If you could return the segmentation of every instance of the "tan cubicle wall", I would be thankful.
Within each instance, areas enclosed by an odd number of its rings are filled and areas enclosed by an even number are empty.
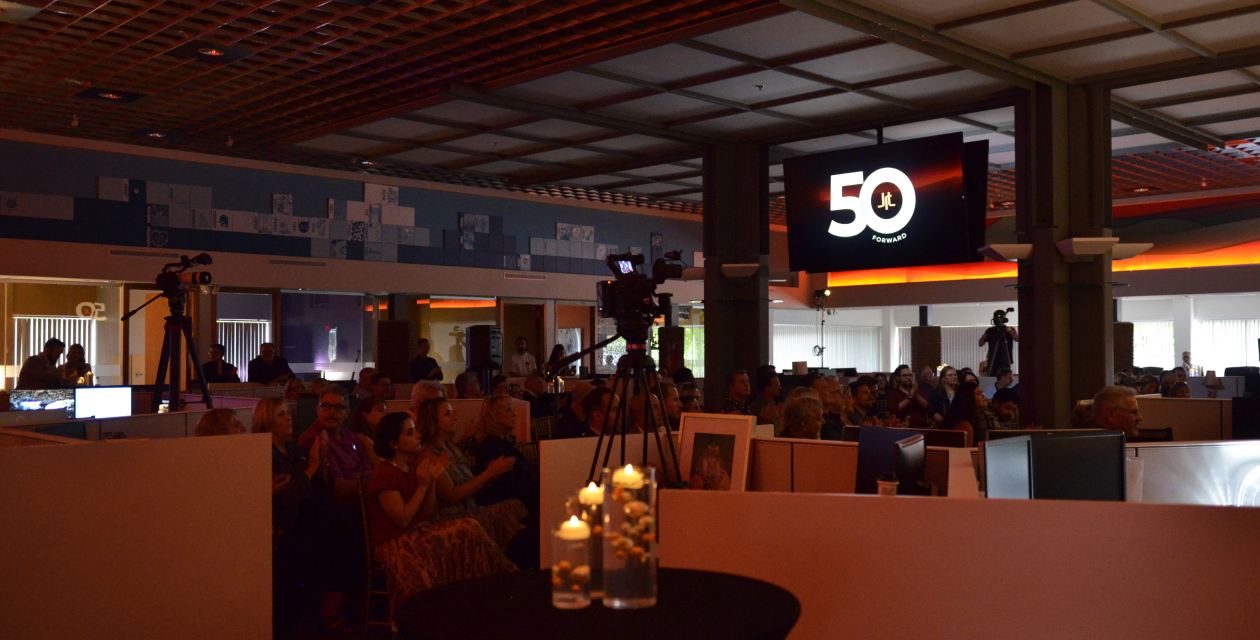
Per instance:
[[[1139,410],[1143,418],[1140,427],[1143,431],[1170,428],[1174,441],[1211,441],[1228,440],[1232,438],[1232,399],[1167,398],[1146,395],[1138,397]]]
[[[661,566],[726,572],[758,578],[786,588],[801,600],[802,614],[791,640],[926,638],[993,639],[1026,638],[1052,639],[1255,638],[1260,627],[1260,509],[1043,500],[944,500],[927,498],[749,492],[739,493],[666,490],[659,497]]]
[[[9,429],[31,432],[47,427],[68,423],[84,423],[86,436],[88,441],[116,439],[150,439],[181,438],[194,436],[196,424],[207,411],[202,410],[169,413],[147,414],[124,417],[101,419],[64,420],[55,422],[39,423],[22,423],[13,426]],[[248,429],[252,421],[253,405],[232,409],[238,420]]]
[[[88,441],[26,431],[18,429],[0,428],[0,448],[73,444],[85,444]]]
[[[266,640],[271,638],[271,543],[270,436],[252,435],[0,449],[0,513],[6,514],[0,537],[0,636],[8,640],[78,640],[96,638],[211,640]]]
[[[857,442],[773,438],[754,438],[751,445],[749,489],[755,491],[774,491],[816,493],[854,493],[857,468]],[[941,495],[949,495],[951,484],[951,465],[970,465],[970,449],[958,449],[951,464],[951,448],[927,447],[926,480],[940,488]],[[955,490],[961,492],[967,497],[964,485],[956,485]],[[973,472],[970,480],[973,486],[975,482]]]

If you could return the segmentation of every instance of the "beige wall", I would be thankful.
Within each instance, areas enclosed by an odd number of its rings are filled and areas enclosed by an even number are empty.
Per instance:
[[[696,492],[665,490],[660,495],[660,566],[721,571],[762,579],[788,589],[801,600],[802,616],[790,639],[881,638],[1109,638],[1255,638],[1260,625],[1260,509],[1040,500],[953,500],[812,494]]]
[[[5,514],[0,536],[0,635],[7,640],[81,640],[86,638],[263,640],[271,638],[270,437],[266,434],[0,449],[0,513]]]

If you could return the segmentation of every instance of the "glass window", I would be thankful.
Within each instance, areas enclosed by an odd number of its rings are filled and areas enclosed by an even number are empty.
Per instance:
[[[279,354],[287,360],[294,373],[304,378],[311,378],[318,372],[329,380],[346,380],[357,374],[360,369],[374,365],[369,345],[373,343],[377,302],[376,297],[358,294],[282,292],[280,298],[280,330],[277,343]]]
[[[30,357],[41,352],[46,341],[51,338],[61,339],[69,349],[73,345],[83,346],[85,362],[91,367],[91,376],[82,377],[83,383],[103,386],[123,384],[121,373],[121,285],[21,283],[5,283],[3,287],[4,329],[7,354],[5,362],[5,388],[12,388],[23,363]],[[57,364],[64,365],[66,360],[64,354]]]

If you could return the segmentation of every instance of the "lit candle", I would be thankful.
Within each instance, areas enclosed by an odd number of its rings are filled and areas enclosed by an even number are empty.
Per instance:
[[[628,464],[624,469],[619,469],[612,474],[612,481],[614,486],[629,489],[639,489],[643,487],[645,483],[643,474],[634,469],[633,465]]]
[[[603,490],[597,486],[593,481],[585,488],[580,490],[579,495],[579,503],[583,505],[593,506],[602,504],[604,499]]]
[[[559,539],[570,541],[587,540],[590,536],[590,527],[576,516],[572,516],[569,521],[561,524],[556,534]]]

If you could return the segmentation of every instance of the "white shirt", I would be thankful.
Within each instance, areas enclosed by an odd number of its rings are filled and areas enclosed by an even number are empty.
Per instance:
[[[998,389],[996,385],[995,385],[985,390],[984,394],[987,399],[992,400]]]
[[[523,354],[514,352],[507,360],[503,369],[505,374],[511,377],[523,377],[528,375],[537,371],[537,364],[535,359],[531,354],[527,352]]]

